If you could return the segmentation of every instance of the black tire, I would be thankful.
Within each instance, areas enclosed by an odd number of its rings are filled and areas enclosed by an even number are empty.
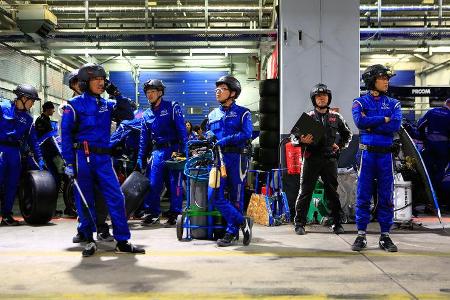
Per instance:
[[[52,219],[56,208],[58,193],[56,183],[52,175],[47,171],[30,171],[25,174],[20,185],[18,194],[19,198],[19,206],[24,220],[29,224],[39,225],[46,224]]]
[[[280,109],[280,104],[279,97],[268,96],[266,97],[262,97],[260,98],[259,107],[259,112],[262,113],[279,113]]]
[[[261,113],[259,116],[260,126],[260,130],[268,130],[275,131],[279,132],[280,128],[280,117],[278,113],[269,113],[265,114]]]
[[[180,242],[183,238],[183,215],[179,215],[177,216],[176,225],[176,230],[177,238]]]
[[[262,130],[260,133],[259,140],[261,149],[262,148],[277,148],[279,144],[280,139],[279,132],[277,131],[273,131]]]
[[[273,96],[278,97],[279,95],[279,80],[277,79],[266,79],[268,80],[261,81],[259,84],[259,93],[261,97],[266,96]]]
[[[74,192],[74,186],[73,181],[68,178],[69,177],[64,177],[63,182],[63,199],[65,204],[66,212],[72,212],[76,214],[76,210]]]
[[[260,161],[264,164],[274,166],[278,165],[279,158],[278,157],[278,148],[260,148]]]
[[[257,161],[261,160],[258,158],[260,158],[259,153],[260,146],[254,146],[252,150],[252,155],[253,161]]]
[[[150,190],[150,183],[149,179],[140,172],[134,171],[128,177],[122,185],[121,188],[125,198],[125,202],[126,212],[128,219],[132,214],[132,213],[138,209],[142,203],[146,195]]]

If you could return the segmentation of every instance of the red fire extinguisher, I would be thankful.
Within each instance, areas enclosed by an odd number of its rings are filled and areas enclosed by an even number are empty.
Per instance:
[[[301,164],[302,160],[301,147],[295,147],[291,142],[287,142],[285,146],[286,161],[288,172],[288,174],[292,175],[295,174],[300,174],[301,170]]]

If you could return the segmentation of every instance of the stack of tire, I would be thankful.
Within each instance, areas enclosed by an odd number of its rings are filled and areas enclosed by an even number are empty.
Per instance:
[[[259,87],[260,100],[259,105],[259,120],[260,124],[259,149],[255,147],[256,156],[258,163],[255,164],[255,169],[257,168],[261,170],[269,170],[278,166],[279,156],[280,124],[280,107],[279,84],[279,79],[266,79],[268,80],[261,81]]]

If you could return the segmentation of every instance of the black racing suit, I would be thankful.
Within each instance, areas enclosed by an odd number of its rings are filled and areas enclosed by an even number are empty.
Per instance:
[[[339,150],[346,148],[351,140],[352,134],[350,129],[344,119],[339,113],[329,110],[324,115],[314,110],[307,113],[326,128],[326,132],[318,144],[302,145],[303,151],[303,156],[302,169],[300,179],[300,188],[295,207],[296,213],[294,221],[294,226],[305,225],[312,195],[317,181],[320,176],[324,184],[324,192],[331,209],[331,215],[335,225],[340,224],[340,214],[341,208],[339,198],[337,191],[338,184],[337,177],[337,162],[340,151],[334,152],[332,146],[335,142],[339,146]],[[339,135],[339,140],[337,137],[337,132]]]

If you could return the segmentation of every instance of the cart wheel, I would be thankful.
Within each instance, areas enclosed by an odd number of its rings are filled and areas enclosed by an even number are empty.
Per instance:
[[[182,216],[181,214],[177,216],[176,225],[176,230],[177,238],[180,242],[182,240],[183,236],[183,214]]]

